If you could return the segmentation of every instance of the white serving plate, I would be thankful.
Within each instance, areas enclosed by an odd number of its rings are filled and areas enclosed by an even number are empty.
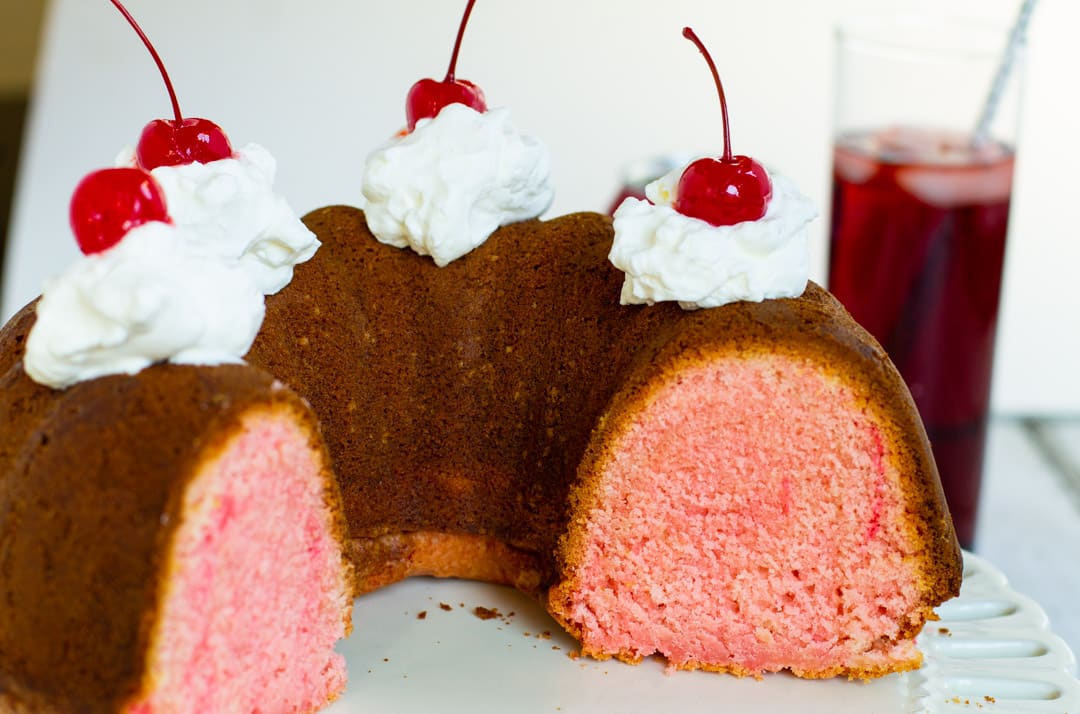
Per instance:
[[[701,672],[666,672],[663,663],[650,659],[638,666],[570,657],[577,645],[535,602],[509,588],[458,580],[411,579],[359,598],[354,605],[354,634],[338,648],[347,659],[350,680],[346,692],[326,713],[407,714],[557,713],[604,714],[726,712],[825,714],[906,714],[914,712],[1035,712],[1080,714],[1080,683],[1076,679],[1076,660],[1063,641],[1048,630],[1046,614],[1031,600],[1010,590],[1003,574],[985,561],[966,552],[962,595],[939,608],[940,621],[927,624],[918,640],[926,658],[921,670],[867,682],[842,680],[802,680],[785,674],[769,675],[760,680]],[[503,616],[485,620],[474,614],[476,606],[498,610]]]

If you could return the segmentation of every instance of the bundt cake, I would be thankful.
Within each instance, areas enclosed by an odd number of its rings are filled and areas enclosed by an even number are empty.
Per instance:
[[[454,58],[445,81],[421,80],[410,94],[409,128],[369,157],[363,178],[364,210],[337,205],[309,213],[303,227],[273,189],[274,160],[254,145],[234,152],[219,126],[198,120],[154,121],[121,167],[92,173],[77,190],[72,225],[86,254],[0,331],[0,710],[22,712],[311,712],[344,688],[344,665],[332,646],[348,629],[351,598],[413,575],[472,578],[514,586],[539,599],[590,656],[635,662],[655,653],[675,667],[754,675],[785,669],[804,677],[872,677],[919,666],[914,637],[939,603],[960,591],[960,554],[923,429],[907,390],[885,354],[828,293],[806,280],[804,223],[813,213],[785,183],[740,155],[760,213],[718,211],[738,226],[718,240],[711,227],[672,209],[683,182],[666,176],[650,202],[624,204],[615,220],[586,212],[540,222],[553,196],[546,148],[487,105],[475,84],[453,78]],[[212,143],[171,148],[189,122],[204,127]]]
[[[156,365],[136,374],[101,377],[59,391],[33,382],[22,369],[23,345],[35,318],[33,304],[15,316],[0,335],[0,712],[313,712],[344,690],[345,663],[332,647],[351,627],[351,576],[340,545],[345,527],[339,496],[314,416],[300,398],[260,369],[242,365],[207,367]]]
[[[612,241],[611,219],[591,213],[509,225],[467,255],[439,269],[429,258],[375,241],[360,210],[337,206],[314,211],[304,219],[323,244],[314,259],[298,267],[289,288],[267,298],[266,319],[247,359],[282,379],[308,400],[320,420],[344,499],[358,594],[418,573],[506,582],[540,597],[590,655],[631,660],[659,652],[674,666],[753,674],[786,668],[804,676],[871,676],[919,666],[913,638],[936,605],[959,591],[960,557],[923,429],[905,387],[883,351],[824,290],[810,284],[803,296],[686,312],[671,302],[647,306],[619,305],[621,273],[606,260]]]
[[[960,560],[928,445],[907,391],[882,351],[826,292],[810,283],[803,296],[686,312],[673,303],[619,305],[621,273],[606,260],[612,237],[611,219],[591,213],[509,225],[467,255],[439,269],[429,259],[374,240],[359,209],[330,206],[304,219],[323,244],[284,290],[267,297],[265,322],[243,366],[156,365],[131,376],[107,376],[57,391],[31,382],[22,368],[22,346],[35,314],[30,305],[3,330],[0,448],[0,691],[30,711],[54,711],[93,701],[97,711],[151,711],[173,692],[242,699],[244,692],[305,691],[296,711],[312,710],[342,686],[342,667],[330,651],[344,630],[346,597],[334,544],[337,491],[328,479],[314,421],[319,420],[342,499],[356,594],[417,574],[474,578],[513,585],[540,598],[590,655],[634,661],[657,652],[676,667],[754,674],[787,668],[802,676],[874,676],[919,665],[913,638],[936,605],[959,590]],[[223,599],[246,617],[215,619],[199,608],[206,597]],[[277,691],[255,654],[288,660]]]

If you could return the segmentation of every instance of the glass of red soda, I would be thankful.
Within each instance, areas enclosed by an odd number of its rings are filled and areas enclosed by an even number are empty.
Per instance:
[[[906,381],[925,424],[961,546],[973,548],[987,424],[995,335],[1013,179],[1020,71],[1000,72],[1008,38],[1007,31],[930,18],[851,23],[838,32],[829,277],[829,288],[854,316],[884,347]],[[991,121],[978,122],[989,100]]]

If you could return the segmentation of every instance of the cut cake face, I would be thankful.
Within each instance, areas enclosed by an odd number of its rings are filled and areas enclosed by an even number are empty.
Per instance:
[[[253,409],[217,453],[204,462],[184,492],[179,517],[165,561],[167,579],[156,621],[151,630],[151,645],[143,691],[126,710],[132,714],[226,711],[307,712],[316,710],[345,689],[345,660],[332,649],[346,634],[351,596],[332,513],[327,507],[326,474],[323,457],[289,415]]]
[[[924,546],[907,511],[911,508],[901,476],[911,468],[905,448],[891,439],[896,427],[869,402],[864,384],[840,380],[826,364],[792,355],[761,353],[720,358],[667,375],[604,436],[611,441],[583,462],[597,477],[577,488],[578,521],[565,542],[566,579],[549,594],[557,617],[581,639],[584,653],[633,661],[658,653],[675,668],[700,668],[752,675],[787,669],[806,677],[848,676],[867,677],[918,667],[922,659],[911,637],[932,612],[922,587]]]
[[[238,702],[244,711],[316,712],[345,689],[345,666],[333,647],[351,628],[352,570],[344,555],[345,525],[339,493],[314,416],[302,400],[263,371],[243,365],[208,367],[158,365],[133,376],[109,376],[57,391],[33,383],[15,360],[0,375],[0,412],[5,425],[0,438],[0,710],[156,713],[228,711]],[[18,347],[33,316],[31,305],[0,331],[0,345]]]

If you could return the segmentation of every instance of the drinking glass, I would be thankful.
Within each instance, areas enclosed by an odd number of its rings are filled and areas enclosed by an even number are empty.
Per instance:
[[[851,313],[881,343],[905,379],[927,429],[949,507],[962,547],[973,547],[988,416],[994,344],[1011,197],[1019,98],[1020,71],[1000,71],[1009,37],[1007,30],[940,18],[848,22],[838,31],[829,276],[829,288]]]

